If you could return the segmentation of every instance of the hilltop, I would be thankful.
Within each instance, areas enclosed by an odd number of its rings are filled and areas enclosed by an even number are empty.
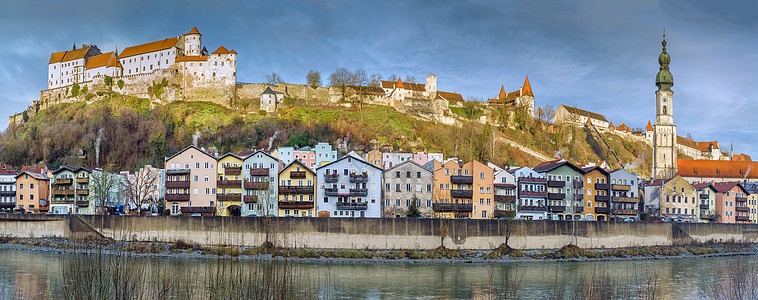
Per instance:
[[[0,137],[0,162],[18,165],[42,162],[54,168],[61,165],[76,165],[97,166],[115,170],[130,169],[146,164],[162,167],[164,158],[192,143],[194,135],[199,146],[224,152],[283,146],[306,146],[321,141],[342,145],[347,142],[348,150],[365,151],[375,148],[382,151],[407,152],[423,151],[444,153],[446,157],[457,155],[462,160],[477,159],[503,165],[533,166],[545,160],[560,156],[576,163],[606,160],[614,168],[620,167],[598,135],[592,129],[567,125],[557,126],[517,114],[501,126],[494,126],[476,121],[477,110],[487,110],[486,106],[451,110],[459,126],[447,125],[399,112],[394,107],[365,104],[359,108],[342,103],[332,104],[286,98],[276,117],[262,112],[251,113],[222,106],[212,102],[190,101],[174,101],[159,105],[148,99],[108,92],[91,101],[57,104],[42,110],[25,123],[11,126]],[[603,136],[622,162],[644,176],[649,174],[651,148],[645,143],[631,140],[611,132],[604,132]],[[498,113],[486,111],[495,117]]]

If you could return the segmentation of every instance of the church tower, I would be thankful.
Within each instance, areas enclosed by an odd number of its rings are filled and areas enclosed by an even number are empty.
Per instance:
[[[658,89],[656,92],[656,121],[654,125],[653,152],[653,163],[652,176],[656,179],[665,179],[673,177],[678,172],[677,163],[677,139],[676,126],[673,119],[673,92],[671,88],[673,85],[673,77],[669,69],[670,57],[666,50],[665,34],[664,33],[662,44],[663,48],[658,60],[660,67],[656,77],[656,85]]]

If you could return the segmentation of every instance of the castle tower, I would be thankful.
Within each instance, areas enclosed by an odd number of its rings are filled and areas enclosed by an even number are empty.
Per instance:
[[[196,27],[192,27],[194,28],[189,32],[184,35],[184,56],[200,56],[202,48],[201,45],[201,39],[202,35],[199,32]]]
[[[678,172],[677,161],[677,139],[676,126],[673,119],[673,92],[671,88],[673,85],[673,77],[669,69],[670,57],[666,51],[666,42],[664,33],[662,44],[662,51],[658,59],[660,67],[656,77],[656,85],[658,89],[656,92],[656,121],[653,128],[653,165],[652,176],[656,179],[665,179],[673,177]]]
[[[515,103],[517,107],[525,107],[527,111],[528,115],[534,117],[534,97],[532,89],[527,75],[525,81],[522,87],[519,91],[519,96],[515,99],[517,103]]]
[[[426,76],[426,78],[425,89],[428,96],[433,98],[436,96],[437,88],[437,79],[436,75],[432,74],[430,74]]]

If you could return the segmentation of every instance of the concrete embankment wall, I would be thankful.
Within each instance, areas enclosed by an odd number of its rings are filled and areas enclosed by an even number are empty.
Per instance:
[[[474,249],[490,249],[503,243],[510,231],[509,245],[522,249],[556,249],[572,242],[583,248],[611,248],[635,246],[676,245],[713,241],[758,242],[758,225],[613,222],[516,221],[482,220],[394,219],[288,218],[169,217],[4,215],[0,217],[0,234],[22,237],[37,237],[52,236],[80,238],[85,237],[104,237],[118,240],[171,242],[182,239],[188,242],[211,245],[259,246],[268,239],[276,245],[297,248],[388,249],[433,249],[441,244],[441,233],[445,233],[444,243],[447,248]]]

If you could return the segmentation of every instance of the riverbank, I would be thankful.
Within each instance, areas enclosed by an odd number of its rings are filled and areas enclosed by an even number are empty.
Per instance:
[[[712,243],[682,246],[652,246],[586,250],[573,245],[568,245],[556,250],[518,250],[503,245],[491,250],[465,250],[444,248],[440,247],[432,250],[405,249],[401,250],[351,250],[293,249],[277,247],[269,243],[259,247],[241,247],[222,245],[206,245],[192,244],[179,240],[173,243],[149,242],[121,242],[91,239],[45,238],[22,238],[0,237],[0,249],[66,254],[98,254],[140,257],[195,259],[220,259],[278,261],[283,260],[299,262],[370,263],[497,263],[518,262],[573,261],[647,260],[702,257],[719,257],[753,255],[758,253],[758,244],[722,243]]]

